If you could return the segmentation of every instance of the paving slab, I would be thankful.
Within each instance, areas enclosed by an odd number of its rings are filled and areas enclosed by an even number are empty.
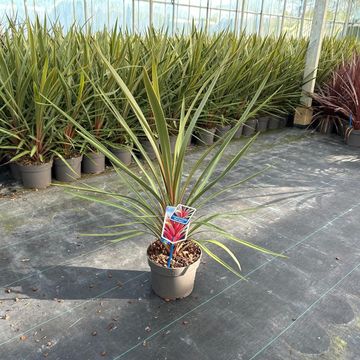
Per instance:
[[[40,191],[24,190],[10,179],[7,172],[1,173],[0,226],[0,360],[72,359],[203,359],[220,360],[224,359],[261,360],[360,359],[360,231],[359,212],[360,150],[344,146],[340,138],[326,136],[297,129],[285,129],[262,134],[252,149],[218,188],[235,182],[271,165],[267,171],[236,189],[226,193],[210,205],[223,212],[238,210],[242,213],[230,219],[221,219],[218,223],[240,237],[283,254],[286,258],[264,255],[243,247],[231,247],[240,259],[246,281],[238,278],[205,256],[199,269],[194,291],[188,298],[166,303],[152,292],[145,252],[150,240],[144,236],[132,241],[111,244],[106,237],[96,238],[82,237],[81,233],[105,231],[99,227],[128,221],[122,212],[77,198],[58,186]],[[84,178],[84,183],[124,193],[123,183],[109,168],[104,174]],[[231,159],[244,140],[232,142],[222,162]],[[188,167],[200,157],[202,149],[194,146],[189,153]]]

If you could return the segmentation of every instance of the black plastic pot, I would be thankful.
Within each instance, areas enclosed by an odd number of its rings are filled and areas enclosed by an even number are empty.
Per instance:
[[[246,138],[247,137],[254,135],[257,123],[257,119],[248,119],[245,123],[243,127],[243,134]]]
[[[10,164],[9,162],[10,171],[13,178],[17,181],[21,181],[22,177],[21,176],[21,172],[19,164],[16,162],[11,162]]]
[[[268,116],[264,116],[257,119],[257,131],[261,132],[265,132],[268,128],[269,121],[269,117]]]
[[[56,180],[63,182],[70,182],[80,178],[81,176],[81,164],[83,157],[81,154],[80,156],[67,159],[65,159],[66,163],[61,159],[57,157],[54,161],[54,176]]]
[[[129,149],[125,147],[121,148],[111,148],[110,150],[114,155],[117,158],[123,163],[127,166],[128,166],[131,164],[132,160],[132,155],[130,149]]]
[[[226,135],[227,132],[231,129],[231,125],[228,125],[224,126],[220,126],[216,128],[216,136],[219,138],[221,138]]]
[[[198,130],[198,135],[200,144],[210,146],[208,145],[212,145],[214,143],[214,139],[216,128],[212,128],[206,129],[201,128],[199,129]]]
[[[148,258],[148,263],[151,270],[151,283],[153,291],[159,296],[164,299],[170,299],[172,300],[189,296],[193,290],[195,281],[196,272],[199,266],[201,259],[201,254],[199,259],[191,265],[180,268],[167,268],[157,264]]]
[[[282,117],[281,119],[280,117],[279,124],[279,128],[285,128],[287,125],[287,119],[286,117]]]
[[[105,158],[104,154],[92,152],[85,155],[84,156],[82,162],[82,169],[83,173],[88,174],[95,174],[103,172],[105,169]]]
[[[270,130],[274,130],[279,128],[280,126],[280,118],[276,117],[271,117],[269,118],[268,129]]]
[[[41,164],[19,164],[23,186],[26,188],[30,188],[41,189],[48,187],[51,183],[52,161]]]
[[[360,130],[357,130],[349,129],[346,134],[346,141],[347,145],[353,146],[356,147],[360,147]]]

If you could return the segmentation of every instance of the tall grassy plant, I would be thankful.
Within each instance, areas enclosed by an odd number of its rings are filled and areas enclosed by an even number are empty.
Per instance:
[[[98,54],[110,72],[127,99],[156,155],[155,161],[150,159],[133,130],[128,127],[124,118],[106,93],[99,88],[104,102],[138,148],[145,161],[146,167],[135,157],[138,167],[144,176],[140,178],[136,171],[126,167],[94,136],[71,117],[54,104],[51,105],[76,126],[80,135],[95,148],[103,153],[117,166],[119,175],[126,183],[132,193],[124,195],[87,186],[71,188],[82,191],[82,193],[74,192],[75,196],[100,203],[124,211],[130,218],[129,223],[119,224],[122,230],[112,234],[116,242],[146,234],[156,239],[160,239],[165,208],[169,205],[186,204],[200,209],[229,189],[235,189],[246,181],[248,177],[217,190],[216,185],[233,169],[255,140],[256,136],[239,149],[233,158],[220,168],[221,161],[228,145],[241,124],[250,116],[256,102],[266,83],[266,78],[244,112],[240,121],[221,141],[207,149],[201,157],[188,171],[188,175],[183,175],[186,161],[186,148],[194,128],[213,90],[226,62],[205,82],[187,110],[183,99],[179,130],[174,153],[171,152],[169,132],[157,89],[157,72],[152,72],[151,76],[144,70],[144,84],[153,115],[160,143],[158,147],[148,120],[121,77],[97,47]],[[197,238],[201,228],[206,228],[213,233],[236,244],[241,244],[262,252],[275,255],[273,252],[238,238],[212,222],[225,213],[221,213],[202,217],[194,221],[189,233],[190,238],[198,244],[202,250],[231,271],[240,276],[240,263],[229,247],[222,242],[211,237],[204,239]],[[229,254],[236,264],[235,268],[223,260],[210,249],[210,243]],[[201,164],[206,164],[198,175]]]

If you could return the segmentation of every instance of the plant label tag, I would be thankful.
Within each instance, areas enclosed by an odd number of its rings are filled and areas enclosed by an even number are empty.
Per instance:
[[[170,218],[174,211],[175,211],[176,207],[172,206],[167,206],[166,208],[164,220],[163,226],[162,233],[161,241],[164,243],[168,243],[169,241],[168,239],[164,238],[164,230],[166,219]]]
[[[177,208],[168,206],[166,209],[163,226],[162,233],[162,240],[172,244],[180,242],[186,240],[189,228],[189,220],[186,224],[172,220],[171,218],[173,214]]]
[[[178,204],[175,210],[172,214],[171,216],[171,220],[185,225],[189,223],[191,218],[194,214],[196,210],[196,209],[191,207],[180,204]]]

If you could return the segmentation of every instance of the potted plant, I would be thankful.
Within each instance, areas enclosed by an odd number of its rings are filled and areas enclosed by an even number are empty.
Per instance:
[[[21,177],[20,168],[16,161],[11,161],[16,154],[16,150],[18,145],[19,140],[13,134],[17,131],[12,132],[10,127],[8,125],[7,118],[6,114],[2,113],[1,115],[2,119],[0,119],[0,149],[3,151],[0,151],[0,156],[1,162],[9,165],[11,175],[15,181],[21,181]]]
[[[268,125],[268,129],[270,130],[274,130],[279,128],[280,126],[280,118],[274,115],[273,115],[269,117]]]
[[[360,93],[360,81],[359,77],[360,65],[360,55],[356,54],[348,61],[344,62],[332,73],[330,78],[326,83],[319,87],[313,97],[315,101],[315,104],[322,114],[343,118],[348,124],[344,132],[346,143],[350,145],[360,147],[360,107],[359,103]]]
[[[230,120],[226,119],[222,114],[220,122],[216,128],[216,135],[220,138],[221,138],[230,130],[231,126]]]
[[[205,118],[200,118],[197,123],[197,127],[196,131],[199,143],[202,145],[210,146],[214,143],[215,135],[217,124],[217,122],[212,114],[207,114],[209,115]]]
[[[234,135],[234,139],[240,139],[243,133],[244,124],[241,124],[238,128],[237,132]],[[235,120],[237,121],[233,121],[233,123],[232,127],[236,126],[236,124],[237,124],[239,120]]]
[[[83,106],[88,110],[84,113],[85,117],[83,121],[85,127],[89,131],[100,141],[105,142],[107,123],[109,114],[105,103],[103,99],[103,95],[111,96],[116,90],[114,81],[107,73],[105,68],[96,56],[94,50],[90,48],[91,38],[91,34],[87,34],[82,36],[81,47],[83,51],[83,55],[80,61],[84,67],[84,71],[88,81],[85,85],[89,87],[88,92],[91,95],[87,97],[87,102],[83,101]],[[97,174],[105,171],[105,155],[93,147],[91,143],[87,143],[85,149],[82,164],[82,172],[86,174]]]
[[[111,33],[111,37],[103,39],[102,50],[113,66],[117,71],[120,77],[127,80],[127,85],[132,93],[139,99],[143,98],[144,89],[140,86],[142,79],[141,65],[145,66],[146,58],[144,52],[143,43],[139,41],[139,35],[128,36],[120,32],[115,26]],[[132,141],[129,137],[121,124],[111,112],[107,110],[107,125],[104,130],[105,134],[104,136],[108,147],[116,157],[126,165],[129,166],[132,161],[134,147]],[[127,124],[135,131],[139,131],[136,117],[131,113],[131,109],[120,89],[119,90],[113,81],[110,96],[112,104],[122,111],[122,115],[126,120]]]
[[[249,137],[254,135],[256,131],[257,121],[257,119],[256,118],[252,118],[247,120],[246,120],[243,127],[243,134],[245,137]]]
[[[257,119],[257,131],[261,132],[265,132],[268,128],[271,117],[264,115],[266,116],[259,116]]]
[[[154,73],[151,80],[144,69],[144,84],[154,116],[154,120],[158,135],[159,146],[148,121],[137,102],[121,78],[97,46],[96,48],[101,58],[125,95],[155,153],[155,160],[151,160],[135,133],[127,124],[120,112],[111,102],[109,98],[105,97],[107,104],[145,159],[147,170],[139,163],[143,176],[123,164],[97,138],[58,107],[54,105],[61,115],[66,117],[76,126],[84,140],[103,153],[121,170],[123,178],[134,192],[125,195],[85,186],[73,186],[75,196],[99,202],[106,205],[122,209],[132,217],[129,223],[119,224],[122,230],[113,234],[114,242],[137,237],[144,234],[154,239],[147,249],[148,258],[151,268],[152,277],[157,284],[152,286],[157,295],[168,299],[179,298],[189,295],[193,287],[194,275],[202,253],[206,253],[229,270],[241,277],[239,261],[227,245],[209,235],[201,239],[200,229],[204,228],[217,234],[235,244],[241,244],[266,253],[275,254],[270,251],[240,239],[213,223],[216,218],[225,214],[213,214],[205,215],[192,222],[187,241],[181,243],[173,249],[173,257],[168,268],[161,259],[169,257],[169,245],[161,243],[163,220],[168,205],[184,204],[201,209],[210,201],[217,198],[230,188],[233,189],[241,185],[247,179],[241,179],[230,185],[216,189],[215,185],[228,174],[255,140],[256,136],[251,139],[219,170],[218,166],[223,154],[242,121],[248,117],[254,104],[266,81],[262,83],[256,95],[244,112],[241,121],[224,136],[218,146],[213,145],[208,147],[185,176],[183,172],[186,161],[186,151],[188,142],[209,96],[215,85],[222,68],[213,74],[204,84],[186,112],[182,112],[174,155],[171,154],[169,133],[164,114],[156,93]],[[234,262],[232,266],[218,256],[209,245],[216,247],[228,254]],[[167,285],[158,285],[159,276],[164,279]],[[206,167],[199,172],[202,163],[207,159]],[[91,234],[95,236],[102,236],[102,234]],[[199,100],[199,106],[194,109]],[[187,277],[188,271],[191,276]]]
[[[75,34],[71,35],[66,51],[62,52],[58,51],[58,56],[62,58],[58,60],[59,68],[59,78],[61,82],[61,89],[63,94],[62,109],[71,115],[76,121],[81,122],[86,116],[86,109],[83,104],[88,103],[88,99],[92,94],[88,92],[90,88],[86,83],[83,67],[78,64],[73,54],[77,52],[78,48]],[[79,137],[73,124],[65,119],[57,122],[56,139],[57,148],[55,153],[54,164],[54,176],[56,180],[63,182],[71,182],[81,177],[81,166],[83,158],[83,151],[84,145],[81,138]],[[72,47],[71,51],[68,47]]]
[[[132,159],[133,143],[119,123],[110,115],[109,116],[110,118],[107,125],[108,125],[105,131],[106,143],[108,148],[114,155],[116,157],[126,165],[128,166],[132,163]],[[134,121],[127,120],[128,126],[134,129]]]
[[[6,125],[2,124],[2,132],[6,131],[16,146],[16,154],[12,157],[11,162],[17,161],[21,174],[23,185],[28,188],[44,188],[50,185],[51,179],[52,158],[54,147],[54,132],[57,115],[53,107],[44,104],[43,95],[54,103],[59,104],[61,97],[60,85],[58,71],[53,62],[55,49],[48,40],[49,33],[37,24],[33,27],[28,20],[25,25],[19,28],[11,27],[11,34],[6,32],[7,41],[13,45],[6,50],[1,46],[0,53],[0,65],[1,69],[0,78],[1,89],[0,96],[4,104],[3,111],[7,114]],[[42,53],[38,53],[39,42],[45,47]]]
[[[126,165],[128,166],[131,165],[132,159],[132,153],[133,145],[131,141],[124,135],[118,135],[114,140],[110,141],[108,141],[108,147],[109,149],[114,155],[116,157]]]
[[[72,125],[68,123],[63,129],[58,129],[63,138],[59,141],[58,139],[57,143],[59,146],[59,150],[55,151],[56,156],[54,160],[53,170],[55,179],[62,182],[70,182],[75,180],[81,178],[81,167],[83,156],[81,150],[78,146],[80,144],[76,140],[77,135],[75,129]]]

